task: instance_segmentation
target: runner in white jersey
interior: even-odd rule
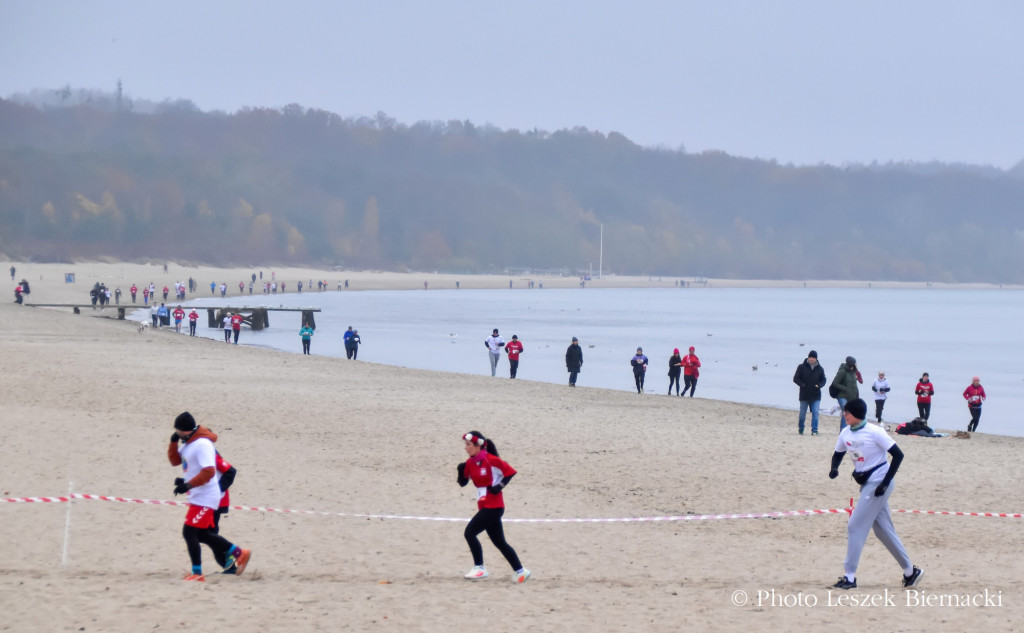
[[[859,499],[850,516],[848,527],[848,543],[843,575],[832,587],[845,590],[857,588],[856,574],[861,554],[869,532],[873,528],[876,535],[902,568],[904,589],[915,586],[923,575],[922,570],[913,565],[893,525],[888,500],[892,492],[892,481],[904,457],[903,453],[882,428],[866,422],[867,406],[863,399],[855,398],[846,403],[843,413],[847,426],[840,431],[828,476],[834,480],[838,475],[838,468],[845,455],[850,455],[854,465],[853,477],[861,487]],[[892,456],[891,464],[887,459],[886,453]]]
[[[218,534],[215,518],[223,492],[219,485],[219,476],[216,466],[216,451],[213,443],[218,436],[205,427],[198,426],[190,413],[184,412],[175,419],[174,429],[168,448],[168,459],[172,466],[182,466],[184,476],[175,479],[174,495],[187,493],[189,505],[182,532],[192,564],[192,572],[183,578],[187,581],[205,581],[202,569],[200,544],[205,544],[211,548],[219,560],[223,560],[224,573],[242,575],[251,556],[250,550],[243,549],[229,542]]]

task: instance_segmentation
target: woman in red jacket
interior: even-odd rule
[[[971,416],[971,421],[969,422],[967,430],[970,432],[976,431],[980,418],[982,408],[982,404],[986,398],[986,394],[984,389],[980,383],[980,377],[974,376],[971,384],[963,391],[963,396],[967,402]]]
[[[915,389],[915,393],[917,396],[917,404],[919,413],[919,417],[925,421],[928,421],[930,415],[931,399],[935,392],[933,384],[930,381],[929,375],[926,371],[920,379]]]
[[[471,480],[477,491],[478,512],[469,522],[464,533],[474,560],[474,566],[464,577],[470,580],[479,580],[489,576],[484,564],[482,548],[477,536],[485,530],[493,544],[505,557],[514,571],[513,582],[523,584],[530,576],[530,571],[523,567],[515,551],[505,540],[501,518],[504,512],[503,489],[517,472],[499,457],[495,444],[477,431],[471,431],[462,437],[468,457],[465,462],[458,464],[458,485],[465,487]]]

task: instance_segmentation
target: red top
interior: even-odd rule
[[[490,454],[482,450],[475,456],[467,459],[464,471],[465,476],[469,478],[478,491],[478,508],[504,508],[503,496],[501,492],[495,495],[487,491],[489,487],[499,484],[505,476],[515,475],[517,471],[499,457]]]
[[[133,284],[130,289],[130,292],[134,294],[135,293],[137,292],[137,287]]]
[[[231,464],[224,460],[222,456],[217,451],[216,456],[216,469],[218,473],[223,473],[227,471],[231,468]],[[219,507],[224,508],[230,506],[229,490],[225,490],[222,495],[220,502]]]
[[[934,394],[934,388],[932,382],[923,383],[919,381],[915,390],[917,396],[917,403],[931,403],[931,398]]]
[[[967,400],[969,407],[981,407],[983,399],[987,397],[984,389],[981,385],[975,386],[972,384],[967,387],[963,393],[963,397]]]
[[[234,330],[239,330],[243,322],[243,317],[239,314],[233,314],[230,320],[231,325]]]
[[[179,308],[176,308],[172,313],[173,318],[176,320],[181,320],[184,318],[185,314],[183,310]]]
[[[699,376],[699,368],[701,364],[697,356],[691,353],[684,357],[683,356],[682,362],[684,370],[684,375]]]
[[[199,316],[195,309],[193,309],[189,314],[188,316],[190,321],[197,321],[199,317]]]
[[[509,360],[518,360],[520,353],[522,353],[524,349],[522,343],[518,340],[513,340],[506,344],[505,349],[508,355]]]

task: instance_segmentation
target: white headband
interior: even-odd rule
[[[470,442],[475,444],[479,446],[483,446],[485,442],[483,437],[476,436],[471,433],[468,433],[463,436],[464,441]]]

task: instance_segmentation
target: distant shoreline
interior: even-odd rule
[[[95,282],[105,283],[113,291],[120,286],[124,300],[131,301],[127,291],[134,282],[140,290],[152,281],[160,292],[165,284],[173,289],[174,282],[195,278],[200,289],[189,298],[206,297],[210,281],[227,284],[227,297],[248,295],[248,285],[253,273],[257,274],[255,294],[263,292],[258,283],[275,280],[286,283],[286,293],[297,292],[297,281],[327,282],[327,291],[348,290],[415,290],[470,289],[506,289],[527,290],[532,279],[535,288],[580,288],[581,280],[577,277],[515,273],[506,275],[490,274],[461,274],[425,272],[349,271],[327,270],[301,266],[250,268],[183,265],[168,261],[168,272],[164,274],[162,265],[101,261],[81,261],[73,263],[33,263],[5,261],[0,264],[0,273],[7,275],[12,264],[16,269],[16,278],[12,283],[24,278],[31,283],[44,282],[47,302],[86,300],[90,289]],[[687,290],[726,288],[846,288],[959,290],[963,289],[1018,290],[1024,288],[1021,284],[821,280],[751,280],[656,276],[605,275],[603,279],[593,276],[583,284],[585,288],[669,288]],[[75,283],[64,283],[65,273],[75,273]],[[27,299],[31,302],[45,302],[34,293]],[[240,280],[245,284],[243,293],[237,291]]]

